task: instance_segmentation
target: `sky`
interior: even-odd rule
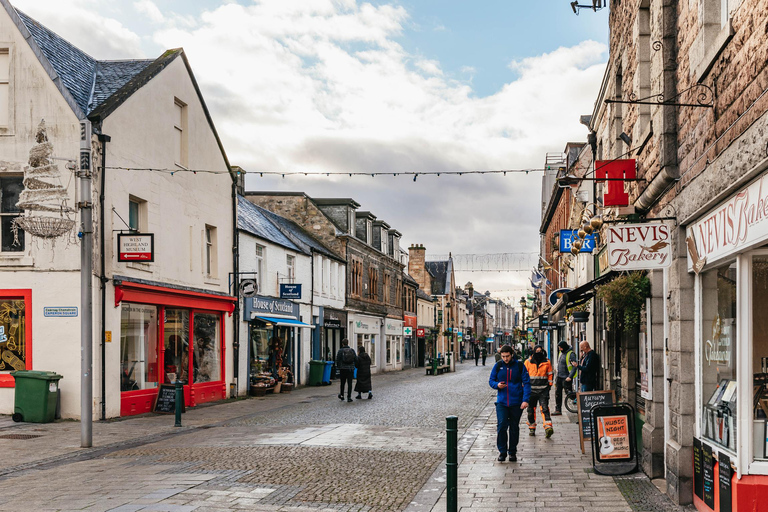
[[[451,176],[367,176],[357,177],[325,175],[330,172],[426,172],[542,168],[547,152],[561,152],[568,141],[585,141],[587,133],[578,116],[592,113],[607,59],[608,10],[573,12],[568,0],[391,0],[117,0],[12,0],[12,4],[98,59],[155,58],[166,49],[184,47],[231,163],[248,171],[247,190],[303,191],[311,197],[350,197],[403,234],[402,245],[423,244],[429,254],[485,254],[538,252],[541,211],[541,172]],[[475,288],[515,303],[524,292],[531,272],[459,272],[455,277],[458,285],[473,281]],[[311,176],[260,177],[259,171],[306,172]]]

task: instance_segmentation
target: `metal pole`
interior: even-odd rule
[[[87,448],[92,446],[92,412],[93,404],[92,359],[93,316],[92,295],[92,262],[93,248],[92,195],[91,186],[92,182],[91,165],[91,142],[92,130],[90,121],[86,120],[80,122],[81,132],[80,155],[80,194],[78,206],[81,215],[81,365],[81,447]]]
[[[447,484],[447,512],[457,512],[457,471],[458,467],[457,452],[457,416],[447,416],[446,421],[447,457],[446,456]]]
[[[183,391],[183,385],[181,381],[177,379],[175,382],[175,427],[182,427],[181,417],[182,413],[182,406],[184,398]]]

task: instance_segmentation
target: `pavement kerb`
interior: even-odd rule
[[[404,512],[429,512],[434,508],[446,489],[446,459],[443,459],[426,483],[404,510]],[[483,411],[465,431],[457,442],[457,460],[459,467],[467,454],[471,449],[480,433],[485,427],[495,409],[489,405],[491,401],[495,401],[496,395],[487,398]]]

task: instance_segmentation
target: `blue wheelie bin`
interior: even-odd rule
[[[322,384],[326,385],[330,385],[331,383],[331,369],[334,363],[333,361],[326,361],[324,370],[322,378]]]

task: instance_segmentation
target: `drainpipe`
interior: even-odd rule
[[[238,171],[238,178],[232,181],[232,210],[233,232],[233,245],[232,249],[233,257],[233,292],[236,298],[234,310],[233,333],[233,378],[235,386],[235,396],[239,396],[239,371],[240,339],[240,304],[239,281],[239,245],[238,212],[238,183],[240,174]]]
[[[310,246],[311,268],[310,302],[310,325],[312,325],[314,321],[314,249]],[[322,339],[320,339],[322,332],[318,332],[317,335],[314,334],[310,328],[310,338],[311,342],[310,347],[310,360],[314,359],[314,356],[317,356],[313,349],[315,338],[317,336],[320,344],[319,351],[322,351]],[[318,329],[317,325],[315,328]]]
[[[106,374],[105,370],[106,360],[106,329],[105,325],[106,319],[106,285],[109,280],[105,274],[105,192],[106,152],[107,142],[111,142],[111,137],[104,134],[99,134],[98,139],[101,144],[102,153],[101,164],[99,203],[99,214],[100,218],[99,222],[100,266],[100,274],[99,278],[101,294],[101,386],[101,420],[106,420]]]

